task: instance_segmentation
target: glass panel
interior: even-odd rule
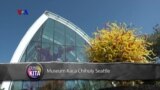
[[[65,89],[68,90],[95,90],[91,88],[93,87],[91,86],[90,85],[90,84],[88,80],[68,80],[67,82],[66,80]]]
[[[50,19],[48,19],[45,24],[43,30],[42,38],[42,42],[51,42],[49,43],[53,42],[53,37],[54,25],[54,21]]]
[[[21,59],[21,62],[25,62],[26,60],[26,51],[25,51]]]
[[[54,43],[62,45],[65,45],[65,30],[64,25],[56,21],[55,22],[55,29],[54,33],[55,31],[54,36]]]
[[[76,35],[75,37],[75,32],[67,27],[66,28],[66,45],[74,45],[75,47],[75,41]]]
[[[61,45],[57,44],[54,44],[53,53],[53,61],[64,61],[65,59],[65,47]]]
[[[93,89],[97,90],[102,89],[109,87],[112,87],[112,83],[110,81],[104,80],[91,80],[89,81],[92,88]]]
[[[38,81],[23,81],[22,90],[39,90]]]
[[[32,41],[41,41],[41,35],[43,28],[43,24],[36,33],[33,38]]]
[[[64,88],[64,83],[65,85],[64,80],[49,80],[47,81],[40,81],[39,84],[39,90],[67,90],[65,89]]]
[[[86,44],[86,42],[83,38],[76,34],[76,46],[80,46],[84,47]]]
[[[65,51],[66,55],[65,62],[77,62],[76,59],[76,51],[75,46],[67,45],[66,46]]]
[[[14,81],[12,85],[11,90],[22,90],[22,82],[20,81]]]
[[[43,41],[41,51],[40,52],[41,56],[41,60],[44,62],[48,61],[52,61],[53,59],[53,45],[52,44],[54,43],[44,43]]]
[[[30,42],[30,43],[27,48],[26,53],[27,51],[26,61],[29,62],[34,62],[42,60],[40,59],[41,45],[39,42]]]
[[[88,62],[89,61],[86,55],[85,51],[85,47],[76,47],[77,55],[77,61],[80,62]]]

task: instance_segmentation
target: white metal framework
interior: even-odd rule
[[[34,23],[29,29],[24,36],[20,42],[16,50],[15,51],[11,60],[10,63],[15,63],[20,62],[21,58],[27,47],[29,43],[33,37],[39,29],[44,22],[48,19],[50,18],[59,22],[65,25],[75,32],[79,35],[88,43],[89,43],[89,38],[87,34],[85,33],[78,27],[68,20],[58,15],[48,11],[45,11],[44,14],[41,15]],[[2,84],[1,89],[8,90],[10,90],[12,85],[12,82],[8,81],[4,81]]]

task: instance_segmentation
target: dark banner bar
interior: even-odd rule
[[[43,63],[27,63],[7,64],[0,64],[0,80],[47,80],[52,79],[50,80],[57,79],[97,79],[116,80],[160,80],[160,64],[143,64],[123,63],[109,63],[111,64],[105,63],[67,63],[51,62],[49,63],[45,62]]]

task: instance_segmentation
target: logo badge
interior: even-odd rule
[[[29,64],[26,69],[27,76],[31,79],[35,79],[36,80],[40,79],[43,75],[43,68],[41,64],[33,63],[31,64]]]
[[[28,15],[29,14],[27,9],[21,10],[23,9],[18,9],[17,11],[18,15]]]

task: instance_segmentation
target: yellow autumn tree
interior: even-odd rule
[[[94,37],[90,40],[90,44],[91,45],[87,46],[87,53],[89,58],[91,62],[103,63],[116,62],[122,62],[141,63],[149,63],[149,61],[147,59],[152,52],[151,50],[147,50],[147,46],[148,48],[151,44],[152,43],[148,43],[145,38],[144,35],[140,35],[138,36],[137,37],[135,28],[127,28],[127,26],[126,24],[108,23],[107,26],[107,28],[105,28],[94,33]],[[117,86],[136,86],[142,84],[143,82],[139,80],[135,80],[137,81],[110,81],[113,83]]]
[[[147,46],[148,48],[150,45],[150,43],[146,42],[145,38],[142,36],[137,36],[135,33],[135,29],[133,28],[127,28],[127,26],[126,24],[108,23],[107,26],[107,28],[105,28],[94,33],[94,39],[93,37],[90,41],[90,46],[87,46],[87,53],[91,62],[106,62],[104,63],[112,62],[124,62],[141,63],[148,63],[147,57],[149,57],[149,55],[152,51],[151,50],[147,50]]]

